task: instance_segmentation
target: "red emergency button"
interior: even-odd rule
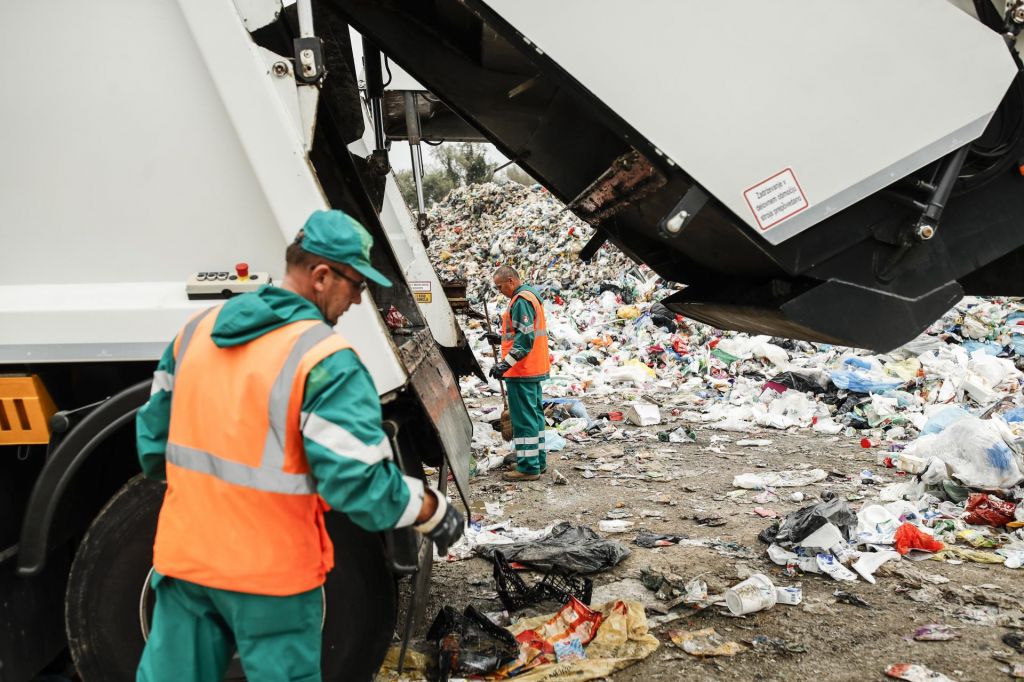
[[[248,264],[243,262],[235,265],[237,277],[241,280],[247,279],[249,274],[249,268]]]

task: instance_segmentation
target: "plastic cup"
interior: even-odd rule
[[[732,614],[738,616],[771,608],[777,603],[777,591],[770,578],[762,574],[758,573],[753,575],[725,592],[725,598],[727,606]]]

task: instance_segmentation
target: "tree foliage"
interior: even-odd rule
[[[446,143],[432,149],[431,157],[425,164],[425,172],[423,178],[424,201],[426,208],[444,199],[451,190],[458,186],[481,183],[490,181],[497,164],[487,160],[487,145],[464,142],[462,143]],[[396,180],[403,197],[410,208],[416,211],[417,201],[412,170],[400,170],[395,172]]]
[[[513,165],[506,169],[505,174],[506,178],[511,181],[527,187],[531,186],[537,183],[537,182],[534,178],[524,171],[517,165]]]

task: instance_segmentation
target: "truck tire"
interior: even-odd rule
[[[165,486],[138,475],[121,488],[96,517],[78,549],[69,576],[66,598],[66,627],[70,652],[83,682],[127,682],[133,679],[145,643],[139,609],[151,567],[153,538]],[[329,574],[324,588],[327,607],[324,621],[322,667],[324,680],[372,680],[391,642],[397,615],[397,592],[394,578],[388,569],[381,535],[363,531],[339,512],[326,515],[326,526],[335,546],[335,567]],[[244,680],[236,659],[226,679]]]
[[[135,673],[144,644],[139,618],[139,599],[152,563],[152,548],[158,512],[163,499],[164,486],[139,475],[132,479],[116,493],[95,518],[78,549],[69,575],[65,613],[69,650],[83,682],[124,682],[135,679]]]

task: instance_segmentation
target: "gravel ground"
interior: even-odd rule
[[[750,572],[764,572],[778,585],[802,584],[804,604],[777,607],[737,619],[716,606],[652,628],[662,645],[652,656],[614,675],[615,680],[881,680],[888,663],[919,663],[958,680],[1009,679],[1005,661],[1024,663],[1024,658],[1001,641],[1005,622],[1021,623],[1019,608],[1024,591],[1017,573],[1000,565],[954,564],[931,560],[890,564],[879,571],[877,584],[837,582],[817,575],[786,577],[782,568],[771,563],[756,535],[772,522],[753,513],[753,507],[768,507],[783,515],[809,503],[790,502],[789,494],[800,489],[811,501],[829,489],[850,500],[855,509],[875,495],[871,486],[860,485],[860,471],[871,468],[881,484],[897,480],[892,472],[876,465],[876,450],[863,450],[855,438],[769,430],[746,435],[697,428],[697,443],[674,444],[654,440],[574,442],[549,458],[549,473],[539,481],[523,484],[505,483],[497,470],[472,478],[471,507],[475,513],[483,512],[485,502],[498,502],[516,525],[540,528],[560,519],[595,528],[609,510],[617,508],[632,512],[635,529],[612,536],[629,545],[632,555],[612,569],[594,576],[595,590],[623,591],[622,579],[637,578],[647,566],[689,579],[699,576],[708,583],[711,593],[722,592]],[[488,561],[474,557],[464,561],[436,564],[427,621],[444,603],[460,609],[471,603],[487,611],[499,610]],[[754,501],[755,492],[730,497],[734,474],[792,468],[806,464],[832,472],[826,481],[799,489],[780,489],[779,499],[763,505]],[[733,657],[697,659],[673,646],[668,632],[714,627],[723,638],[743,643],[743,652]],[[631,543],[639,529],[684,535],[693,540],[722,540],[724,547],[676,546],[646,550]],[[911,638],[916,627],[934,623],[956,626],[959,640],[918,642]],[[623,463],[616,471],[585,479],[579,467],[599,461]],[[840,588],[868,602],[867,608],[837,602],[832,593]],[[771,439],[769,446],[741,447],[734,444],[741,438]],[[713,527],[696,523],[694,516],[720,516],[725,525]],[[749,645],[757,635],[784,641],[780,647]],[[643,429],[654,434],[683,424],[672,421]],[[568,485],[552,484],[552,467],[568,478]],[[720,453],[709,450],[712,436],[727,436],[733,441],[714,444]],[[591,415],[616,406],[588,402]],[[492,401],[478,400],[468,402],[471,412]],[[650,472],[664,472],[662,480],[649,479]],[[643,509],[663,516],[641,518]],[[646,602],[658,602],[653,593],[645,594]]]

